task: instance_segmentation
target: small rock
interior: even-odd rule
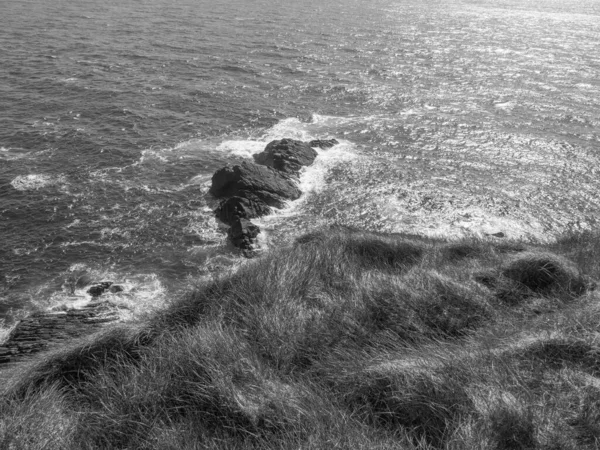
[[[124,288],[120,285],[116,285],[114,284],[110,286],[109,291],[109,292],[114,293],[116,293],[124,291]]]
[[[308,143],[309,146],[314,148],[314,147],[323,149],[327,149],[332,147],[340,143],[335,139],[323,140],[317,139],[319,140],[313,140]]]
[[[87,291],[87,293],[91,295],[93,297],[97,297],[101,295],[107,290],[108,290],[113,283],[111,282],[100,282],[91,286]]]

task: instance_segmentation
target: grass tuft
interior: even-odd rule
[[[441,253],[448,261],[453,262],[468,258],[475,258],[487,251],[486,246],[482,245],[482,243],[477,241],[464,241],[447,244],[440,249]]]
[[[133,361],[138,358],[140,348],[149,343],[152,338],[148,329],[132,328],[117,326],[91,336],[69,345],[17,366],[0,392],[2,394],[9,392],[18,395],[26,395],[38,389],[44,390],[48,385],[57,385],[61,387],[76,389],[83,383],[87,381],[89,376],[93,376],[93,369],[116,358]]]
[[[69,406],[69,402],[60,387],[56,385],[48,384],[43,391],[33,392],[28,392],[17,399],[13,397],[6,397],[0,400],[0,449],[26,449],[31,450],[75,448],[73,438],[78,423],[78,419]]]
[[[408,268],[418,263],[422,258],[424,251],[423,245],[414,242],[406,241],[389,241],[378,238],[364,238],[360,239],[350,239],[346,244],[346,251],[352,256],[356,258],[359,263],[363,268],[384,270],[389,269],[395,270]]]
[[[546,293],[552,290],[560,291],[574,295],[581,295],[586,289],[586,285],[577,268],[569,261],[554,254],[544,253],[531,253],[524,253],[508,263],[502,270],[502,275],[513,281],[536,293]]]
[[[531,408],[526,406],[521,403],[513,396],[508,393],[505,393],[498,398],[492,400],[486,417],[492,441],[495,442],[495,447],[499,450],[524,450],[536,448],[537,444],[534,417]]]

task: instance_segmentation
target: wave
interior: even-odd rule
[[[20,175],[13,179],[10,184],[16,189],[20,191],[37,190],[52,186],[63,186],[67,184],[66,179],[63,175],[30,174],[26,175]]]
[[[9,161],[21,159],[29,157],[31,154],[31,152],[27,150],[19,148],[9,147],[0,146],[0,160],[4,160]]]
[[[34,302],[38,308],[54,311],[77,309],[97,300],[108,301],[119,309],[121,320],[128,320],[155,309],[161,308],[166,300],[167,290],[156,273],[124,273],[112,268],[94,267],[84,263],[77,263],[71,265],[68,269],[49,282],[42,285],[35,289],[36,297],[41,299]],[[117,292],[106,291],[99,297],[93,297],[87,292],[90,287],[101,281],[111,281],[121,289]],[[56,289],[57,284],[60,285],[60,290]],[[51,291],[50,295],[42,295]]]

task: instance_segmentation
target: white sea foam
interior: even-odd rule
[[[216,150],[235,156],[250,158],[255,154],[260,153],[264,148],[266,144],[264,141],[240,140],[229,140],[225,141],[217,146]]]
[[[310,127],[310,123],[302,122],[296,118],[287,118],[277,123],[263,135],[263,140],[269,142],[276,139],[289,138],[304,141],[312,139],[314,135],[311,132]]]
[[[29,255],[30,254],[37,251],[39,249],[36,247],[25,248],[19,247],[17,247],[12,249],[13,253],[17,256]]]
[[[11,327],[6,326],[4,320],[0,319],[0,345],[4,342],[10,333],[11,329]]]
[[[498,109],[500,109],[508,112],[512,111],[515,107],[517,102],[513,101],[505,101],[507,102],[502,102],[494,103],[494,106]]]
[[[300,198],[300,203],[313,193],[321,191],[326,187],[326,176],[331,169],[340,164],[347,163],[354,160],[358,157],[353,143],[341,139],[339,144],[327,150],[317,150],[318,155],[314,163],[310,166],[303,169],[301,173],[299,186],[304,195]]]
[[[152,273],[146,274],[125,274],[111,269],[93,268],[81,262],[73,265],[59,277],[63,282],[62,289],[58,291],[54,290],[48,297],[37,301],[39,307],[51,310],[60,310],[81,308],[93,301],[98,300],[87,293],[90,286],[100,281],[111,281],[116,285],[120,286],[122,290],[118,292],[105,291],[99,299],[107,301],[119,308],[121,320],[129,320],[143,313],[164,307],[167,291],[156,274]],[[34,294],[34,298],[44,298],[43,294],[57,284],[51,281],[48,285],[40,286]]]
[[[382,218],[390,225],[385,231],[400,233],[404,232],[413,233],[434,238],[442,238],[457,239],[465,237],[474,236],[485,238],[498,233],[503,237],[514,239],[533,240],[539,242],[543,242],[549,239],[542,224],[532,218],[526,221],[515,218],[498,216],[478,206],[462,207],[456,207],[439,211],[429,211],[409,210],[405,201],[400,201],[393,196],[384,196],[374,201],[376,210],[380,213]]]
[[[348,141],[341,140],[339,144],[327,150],[317,150],[319,153],[315,161],[311,166],[303,168],[300,174],[299,184],[302,194],[300,198],[294,201],[288,203],[286,207],[280,210],[274,210],[272,214],[261,218],[252,220],[260,227],[261,232],[258,236],[257,241],[259,248],[266,249],[270,247],[271,235],[284,220],[288,220],[296,216],[300,216],[307,202],[315,195],[327,188],[327,175],[331,169],[340,164],[349,163],[359,157],[355,150],[354,144]]]
[[[117,284],[124,288],[124,291],[114,294],[108,294],[114,296],[110,301],[122,309],[122,320],[129,320],[138,316],[163,307],[166,300],[167,290],[156,274],[150,274],[138,274],[126,277],[120,282],[116,279]]]
[[[77,227],[81,224],[81,220],[79,219],[75,219],[69,224],[64,227],[66,229],[72,228],[73,227]]]
[[[295,118],[289,118],[279,122],[264,133],[261,137],[256,140],[245,139],[235,140],[228,140],[221,143],[216,147],[217,151],[225,153],[234,156],[250,158],[255,154],[262,152],[269,142],[279,139],[288,138],[305,141],[312,139],[311,135],[306,124]]]
[[[11,185],[16,189],[20,191],[37,190],[47,187],[57,185],[64,185],[66,182],[64,175],[53,176],[44,174],[30,174],[18,176],[11,181]]]
[[[256,138],[231,139],[219,142],[210,139],[204,140],[196,138],[181,142],[174,146],[160,149],[155,148],[143,150],[139,160],[133,164],[134,166],[144,164],[163,164],[174,158],[180,159],[188,157],[195,158],[199,153],[216,152],[231,156],[251,159],[253,155],[261,152],[270,141],[287,138],[305,141],[314,139],[335,137],[339,126],[364,120],[364,118],[353,117],[349,118],[314,114],[310,122],[303,122],[296,118],[289,118],[282,120]],[[190,184],[202,184],[206,182],[205,178],[213,176],[200,174],[191,180]],[[336,133],[331,133],[331,130],[336,130]]]
[[[187,235],[195,235],[201,237],[204,243],[203,243],[202,247],[209,247],[223,244],[224,235],[216,218],[214,217],[213,208],[206,206],[196,211],[192,212],[188,215],[190,220],[187,226],[182,229]]]
[[[147,163],[150,162],[154,163],[155,162],[163,163],[168,161],[168,159],[164,153],[167,151],[171,151],[171,149],[156,150],[152,149],[146,149],[141,152],[140,160],[136,163],[134,165]]]
[[[356,122],[359,118],[352,118],[329,116],[314,114],[309,122],[303,122],[296,118],[289,118],[282,120],[269,129],[258,138],[254,140],[248,139],[228,140],[221,143],[215,148],[220,152],[235,156],[250,158],[255,154],[259,153],[264,150],[265,146],[272,141],[287,138],[303,141],[309,141],[313,139],[328,138],[336,135],[330,131],[337,130],[341,125]]]

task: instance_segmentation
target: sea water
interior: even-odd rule
[[[208,193],[212,173],[221,166],[250,158],[272,140],[287,137],[298,139],[336,138],[341,144],[320,152],[316,163],[301,174],[302,198],[261,221],[261,249],[279,246],[316,227],[341,224],[385,232],[405,232],[446,238],[503,233],[506,237],[545,242],[565,232],[596,228],[600,210],[599,182],[600,118],[600,3],[595,0],[330,0],[255,0],[114,0],[75,2],[64,0],[3,0],[0,7],[0,320],[6,328],[31,310],[73,307],[90,300],[85,291],[92,281],[111,280],[125,287],[117,299],[133,311],[151,309],[198,279],[227,271],[243,261],[226,241],[225,228],[214,219],[215,200]]]

